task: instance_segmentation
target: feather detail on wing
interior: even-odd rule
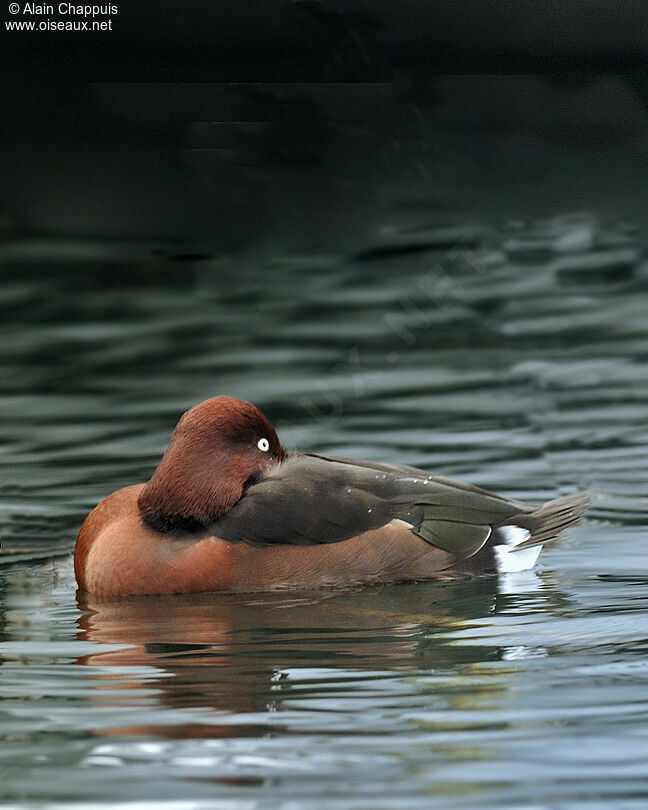
[[[273,544],[308,545],[342,542],[398,519],[411,525],[411,530],[427,542],[460,558],[467,558],[479,551],[487,541],[494,525],[502,525],[514,515],[525,515],[533,511],[535,507],[502,498],[480,489],[445,478],[435,477],[413,468],[358,462],[354,460],[296,453],[250,482],[243,496],[211,529],[218,536],[230,542],[244,542],[261,546]]]

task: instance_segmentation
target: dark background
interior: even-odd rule
[[[646,208],[644,176],[648,159],[647,3],[585,2],[340,2],[322,1],[219,3],[197,0],[190,3],[120,3],[111,33],[23,33],[1,31],[0,207],[4,233],[128,239],[161,239],[195,255],[234,251],[270,237],[296,247],[316,249],[357,239],[372,208],[381,208],[388,187],[390,205],[476,208],[498,219],[521,207],[548,210],[596,206],[638,220]],[[2,19],[13,19],[4,7]]]

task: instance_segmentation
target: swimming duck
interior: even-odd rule
[[[579,520],[588,505],[587,495],[581,492],[536,505],[503,498],[481,489],[410,467],[284,450],[273,426],[255,406],[237,399],[221,396],[202,402],[185,413],[177,424],[165,454],[149,482],[126,487],[105,498],[86,518],[77,537],[74,559],[76,577],[80,590],[103,596],[185,593],[207,591],[260,591],[288,588],[344,587],[513,571],[532,567],[543,545]]]

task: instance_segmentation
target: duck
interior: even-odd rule
[[[442,580],[520,571],[533,567],[543,546],[580,520],[590,502],[586,492],[576,492],[539,505],[508,499],[468,484],[408,466],[286,450],[269,420],[253,404],[227,396],[216,396],[194,406],[179,419],[163,457],[148,482],[123,487],[100,502],[85,519],[76,538],[74,568],[79,590],[103,598],[219,591],[240,592],[341,588],[424,580]]]

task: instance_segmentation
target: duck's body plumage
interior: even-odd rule
[[[540,507],[504,498],[450,479],[434,476],[414,468],[301,453],[286,454],[268,421],[249,404],[221,397],[195,407],[182,418],[164,458],[149,484],[127,487],[104,499],[86,519],[78,536],[74,567],[80,589],[102,595],[181,593],[212,590],[257,591],[281,588],[347,587],[352,585],[450,577],[465,573],[494,572],[506,554],[519,562],[524,549],[539,547],[579,519],[588,504],[583,492],[550,502]],[[239,408],[245,408],[246,425],[238,430]],[[218,434],[227,426],[227,441]],[[210,410],[216,415],[210,432]]]

